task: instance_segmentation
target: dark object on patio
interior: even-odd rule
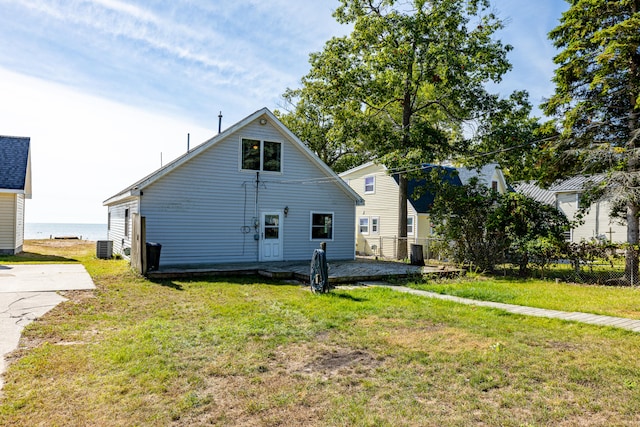
[[[312,257],[310,269],[310,282],[311,290],[315,293],[319,292],[321,293],[325,293],[329,291],[329,285],[328,268],[325,251],[321,249],[315,249]]]
[[[412,265],[424,266],[425,265],[424,260],[423,250],[423,246],[418,244],[411,244],[410,263]]]
[[[150,271],[158,270],[161,250],[162,245],[158,243],[148,242],[146,243],[147,257],[147,263],[148,267],[147,270]]]

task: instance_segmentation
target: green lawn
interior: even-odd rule
[[[425,283],[414,283],[409,285],[417,289],[425,290],[467,298],[566,311],[578,311],[606,315],[640,319],[640,287],[620,287],[596,285],[586,285],[558,282],[551,280],[503,278],[491,278],[471,275],[473,276],[449,281],[429,281]]]
[[[260,426],[544,426],[631,426],[640,424],[640,334],[549,319],[526,317],[413,296],[382,288],[339,289],[325,295],[314,295],[304,287],[251,277],[151,282],[132,274],[124,261],[96,260],[89,245],[79,253],[62,256],[82,261],[96,282],[96,291],[66,293],[69,300],[26,328],[22,349],[13,355],[0,405],[0,426],[46,425],[51,426],[217,425]],[[589,298],[596,288],[582,287],[581,298]]]

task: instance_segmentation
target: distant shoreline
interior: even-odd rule
[[[76,223],[32,223],[26,222],[24,240],[62,239],[61,238],[93,241],[106,240],[108,232],[106,224]]]

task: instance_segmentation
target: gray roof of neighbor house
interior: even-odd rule
[[[565,180],[556,182],[550,186],[549,191],[556,192],[579,192],[583,191],[590,185],[596,184],[600,182],[605,179],[605,175],[598,175],[586,176],[580,175]]]
[[[518,193],[523,194],[530,197],[538,202],[550,205],[555,205],[555,193],[556,192],[541,188],[534,182],[521,182],[513,185],[513,189]]]
[[[535,181],[529,182],[522,182],[514,184],[513,188],[516,192],[527,195],[537,201],[551,205],[555,205],[556,193],[579,193],[587,190],[590,185],[598,184],[605,179],[605,175],[595,175],[587,176],[579,175],[563,180],[556,181],[547,189],[539,187]]]
[[[0,189],[7,190],[28,190],[29,180],[29,153],[30,137],[0,136]]]

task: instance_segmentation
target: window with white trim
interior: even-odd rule
[[[414,217],[412,216],[408,216],[407,219],[407,235],[413,235],[414,233]]]
[[[371,231],[370,229],[371,234],[379,234],[379,217],[371,217],[371,222],[370,220],[371,227]]]
[[[375,177],[373,176],[369,176],[364,178],[364,193],[367,194],[371,194],[375,192]]]
[[[282,168],[282,144],[279,142],[242,138],[241,143],[241,170],[249,170],[273,172],[281,172]]]
[[[359,233],[362,234],[369,234],[369,217],[360,217],[359,220]]]
[[[333,240],[333,229],[334,217],[333,213],[329,213],[311,212],[311,240]]]

